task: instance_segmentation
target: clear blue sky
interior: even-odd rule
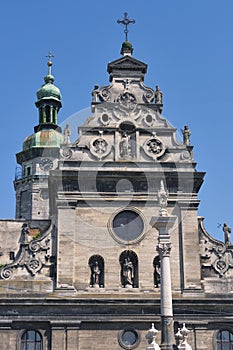
[[[225,0],[221,2],[215,0],[152,0],[144,1],[134,0],[116,1],[102,0],[98,1],[60,0],[53,1],[9,0],[2,1],[0,6],[1,78],[0,90],[1,102],[1,129],[0,148],[1,152],[0,203],[0,218],[14,218],[15,203],[13,183],[15,168],[15,154],[21,150],[23,139],[33,132],[33,128],[38,122],[38,113],[34,104],[36,91],[43,83],[43,77],[47,72],[45,55],[51,50],[54,54],[53,72],[56,85],[60,87],[63,98],[63,106],[59,116],[60,122],[77,112],[90,106],[92,89],[95,84],[104,85],[108,84],[107,63],[120,57],[120,47],[124,39],[123,28],[115,22],[127,11],[130,17],[136,19],[136,24],[130,27],[129,38],[134,47],[134,56],[150,65],[145,83],[153,88],[157,83],[164,94],[164,109],[163,114],[179,131],[186,123],[191,129],[191,141],[194,146],[194,154],[198,170],[207,172],[204,184],[199,195],[201,202],[199,214],[205,217],[205,224],[209,233],[219,238],[223,237],[221,230],[217,228],[217,223],[226,222],[233,227],[233,210],[231,200],[233,196],[232,178],[233,164],[232,160],[233,142],[233,113],[232,109],[233,93],[233,0]],[[80,123],[84,122],[80,116]]]

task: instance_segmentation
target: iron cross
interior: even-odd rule
[[[47,59],[48,57],[50,62],[52,59],[53,57],[54,59],[54,56],[50,50],[47,56],[46,54]]]
[[[128,18],[128,14],[126,11],[124,14],[124,18],[121,20],[117,20],[118,25],[119,24],[123,24],[125,27],[124,31],[126,38],[125,42],[126,41],[128,41],[128,25],[130,24],[134,24],[135,22],[135,21],[133,18],[132,20]]]

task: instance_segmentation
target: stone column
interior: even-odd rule
[[[176,216],[159,216],[154,225],[159,232],[157,250],[159,253],[160,258],[161,274],[161,284],[160,288],[161,306],[161,323],[162,327],[161,340],[161,344],[160,346],[162,350],[173,350],[174,341],[173,320],[172,295],[171,283],[170,264],[170,257],[171,245],[170,236],[167,231],[172,227],[176,219]]]
[[[170,260],[171,242],[169,233],[169,229],[173,226],[176,220],[176,216],[168,216],[167,205],[168,194],[165,190],[163,181],[161,179],[160,188],[158,194],[158,199],[160,206],[159,216],[156,218],[152,218],[155,220],[153,225],[159,232],[157,250],[159,252],[160,260],[160,267],[161,271],[160,276],[161,281],[160,284],[161,312],[161,346],[160,344],[161,350],[174,350],[174,340],[173,319],[172,296],[171,281],[170,264]]]

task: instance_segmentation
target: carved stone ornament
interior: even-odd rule
[[[72,152],[71,148],[67,147],[62,147],[60,150],[60,155],[64,158],[69,159],[71,158],[73,153]]]
[[[161,141],[156,137],[152,137],[145,141],[145,142],[143,146],[143,149],[146,154],[151,158],[155,159],[162,156],[165,152],[165,147]]]
[[[51,268],[53,264],[50,260],[51,256],[50,255],[51,246],[50,245],[50,239],[52,228],[52,224],[45,233],[41,234],[38,238],[33,239],[29,242],[27,241],[29,237],[27,233],[25,236],[25,227],[28,228],[28,225],[23,224],[21,235],[20,242],[19,250],[16,255],[17,257],[13,262],[4,266],[0,270],[0,279],[8,279],[13,278],[14,272],[15,274],[19,268],[20,272],[25,269],[32,275],[30,276],[35,276],[39,272],[45,267]]]
[[[111,98],[111,93],[110,91],[112,87],[112,85],[108,85],[110,86],[105,86],[100,89],[99,95],[98,95],[100,100],[103,101],[109,101]]]
[[[233,267],[233,261],[232,250],[228,245],[220,244],[215,244],[210,242],[206,240],[202,240],[201,243],[201,248],[202,266],[205,267],[212,267],[216,273],[218,273],[221,278],[229,269]]]
[[[100,160],[106,157],[111,151],[111,146],[107,140],[100,136],[92,141],[91,140],[90,147],[90,151],[92,155],[96,158]]]
[[[100,123],[104,125],[105,126],[109,125],[110,121],[111,121],[111,117],[106,113],[102,113],[100,117],[99,118]]]
[[[41,261],[39,260],[41,259],[32,258],[30,259],[26,262],[25,263],[26,268],[27,268],[32,275],[34,275],[41,270],[42,266],[43,266]]]
[[[167,242],[169,243],[158,243],[157,248],[156,248],[160,255],[162,255],[162,257],[169,257],[170,255],[171,250],[172,246],[171,243]]]
[[[143,82],[140,82],[140,87],[143,91],[144,90],[143,98],[144,102],[148,103],[152,103],[155,97],[155,94],[153,89],[145,86]]]
[[[124,92],[118,97],[116,102],[118,102],[125,108],[130,111],[132,111],[136,109],[137,103],[135,95],[131,93],[126,91],[127,92]]]

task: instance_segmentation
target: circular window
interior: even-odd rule
[[[139,343],[140,339],[140,337],[137,331],[135,330],[124,330],[120,332],[119,337],[119,344],[125,349],[133,349],[137,347]]]
[[[109,228],[114,237],[118,242],[123,243],[129,242],[133,243],[139,240],[141,237],[144,231],[144,221],[140,213],[134,210],[128,209],[121,211],[114,215],[111,219],[109,223]]]

